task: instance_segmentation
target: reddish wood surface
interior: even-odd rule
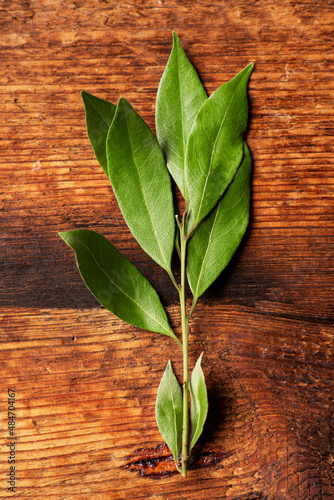
[[[0,381],[0,498],[41,499],[143,499],[318,500],[334,498],[333,389],[333,42],[334,3],[330,1],[245,0],[225,1],[130,0],[123,3],[111,1],[3,0],[0,13],[1,170],[0,197],[1,244]],[[95,160],[86,134],[80,90],[86,90],[114,102],[123,94],[153,128],[156,89],[171,48],[174,28],[209,93],[241,70],[250,61],[256,62],[250,85],[251,118],[248,137],[254,168],[251,224],[241,247],[230,266],[201,300],[191,322],[190,357],[191,366],[204,349],[204,371],[208,383],[210,411],[204,434],[196,450],[194,468],[185,480],[175,473],[156,426],[154,412],[156,391],[167,360],[172,357],[176,372],[181,375],[181,359],[171,341],[125,324],[99,307],[80,281],[71,252],[57,236],[57,231],[87,227],[104,233],[147,276],[159,292],[173,324],[178,330],[180,323],[177,298],[167,276],[141,250],[127,230],[106,177]],[[8,455],[7,388],[16,389],[16,494],[7,491]]]

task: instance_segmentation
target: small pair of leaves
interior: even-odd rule
[[[188,247],[187,274],[189,284],[196,301],[217,278],[230,261],[241,241],[247,227],[249,218],[250,196],[251,158],[246,143],[244,143],[244,157],[233,180],[215,208],[210,213],[200,224],[190,239]]]
[[[77,230],[59,233],[63,240],[75,251],[77,264],[82,278],[89,290],[103,306],[121,319],[140,328],[170,336],[179,343],[170,326],[164,309],[156,292],[152,286],[136,267],[132,264],[103,236],[93,231],[87,230]]]
[[[182,441],[183,409],[182,391],[177,379],[173,372],[170,361],[169,360],[159,386],[156,403],[156,417],[160,433],[173,454],[176,465],[178,468],[178,460],[181,449]],[[189,451],[193,448],[201,434],[207,416],[208,406],[207,393],[204,376],[201,366],[202,353],[197,361],[190,378],[191,412],[191,433]]]
[[[132,233],[145,252],[149,255],[170,274],[171,261],[174,245],[175,225],[173,201],[170,177],[167,170],[162,152],[154,135],[148,126],[128,102],[123,97],[119,101],[117,107],[106,101],[83,91],[82,95],[85,106],[87,130],[93,149],[99,162],[106,173],[113,187],[117,200],[127,224]]]

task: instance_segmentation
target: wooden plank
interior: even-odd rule
[[[3,0],[0,13],[0,49],[1,140],[0,175],[1,272],[0,299],[1,432],[0,498],[97,499],[145,499],[320,500],[334,498],[333,451],[333,108],[333,1],[210,1],[143,0],[139,2],[38,0],[27,2]],[[172,45],[171,29],[176,29],[209,94],[252,60],[256,63],[249,87],[251,115],[248,138],[254,166],[251,222],[241,248],[226,271],[202,298],[191,321],[190,350],[191,366],[204,349],[204,371],[208,383],[210,411],[204,434],[195,452],[194,467],[186,481],[174,473],[172,462],[158,432],[154,416],[155,394],[167,360],[171,358],[177,374],[181,375],[181,358],[170,340],[126,325],[99,307],[80,281],[71,252],[57,236],[58,231],[82,227],[94,229],[106,235],[150,280],[157,289],[177,332],[181,329],[176,294],[165,273],[147,257],[129,234],[107,179],[95,161],[86,135],[80,91],[84,89],[114,102],[123,94],[154,130],[155,93]],[[7,391],[16,389],[16,493],[7,491],[9,446]]]
[[[7,331],[7,337],[2,339],[2,367],[7,385],[16,389],[17,453],[19,460],[17,479],[22,497],[60,495],[65,483],[68,496],[75,498],[87,492],[95,494],[95,482],[99,481],[98,492],[108,492],[112,482],[113,498],[125,498],[133,488],[134,499],[152,496],[158,483],[149,477],[144,480],[137,472],[148,473],[142,456],[152,458],[148,476],[156,474],[152,453],[161,440],[154,419],[155,393],[164,368],[163,362],[172,354],[177,374],[181,373],[181,360],[170,340],[125,325],[103,310],[28,310],[24,308],[2,319],[2,329]],[[223,315],[220,306],[201,306],[191,328],[191,365],[195,362],[200,352],[205,351],[204,369],[208,382],[210,413],[206,430],[196,453],[205,457],[209,465],[190,472],[189,479],[183,484],[178,475],[171,475],[160,488],[202,498],[203,490],[198,485],[212,488],[212,499],[217,487],[230,492],[227,497],[254,490],[273,498],[277,489],[288,498],[302,498],[311,483],[300,484],[300,472],[312,472],[312,480],[319,488],[323,483],[321,471],[315,467],[323,450],[327,449],[330,430],[322,424],[331,419],[333,382],[328,379],[328,357],[334,355],[330,327],[276,317],[274,331],[272,318],[245,308],[225,305]],[[172,320],[177,323],[178,310],[169,309]],[[211,320],[203,334],[202,327],[208,314]],[[6,416],[3,412],[1,427],[6,428]],[[292,339],[286,347],[286,331]],[[316,439],[310,441],[310,432]]]

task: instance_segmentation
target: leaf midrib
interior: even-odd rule
[[[199,397],[197,397],[199,394],[199,386],[200,388],[199,381],[196,385],[191,381],[199,362],[199,369],[201,374],[203,374],[201,366],[201,362],[203,353],[202,353],[197,361],[190,379],[190,386],[191,404],[191,408],[193,412],[196,419],[196,429],[191,431],[190,444],[190,451],[196,443],[201,433],[196,437],[197,434],[200,429],[200,417],[202,414],[202,407],[199,401]],[[195,395],[194,385],[196,390],[196,394]],[[192,393],[193,395],[195,397],[192,397]]]
[[[238,83],[233,94],[231,98],[228,106],[226,110],[221,124],[218,131],[212,150],[210,158],[210,165],[208,173],[206,177],[201,199],[196,219],[195,219],[193,227],[196,227],[197,225],[204,199],[210,174],[211,174],[212,166],[213,159],[217,142],[222,130],[224,122],[225,122],[226,116],[234,98],[238,88],[242,80],[242,78]]]
[[[175,441],[175,450],[177,453],[178,449],[178,439],[177,441],[178,433],[177,423],[176,412],[176,408],[173,390],[172,391],[171,375],[172,369],[170,364],[170,367],[168,375],[168,383],[170,391],[172,404],[173,408],[173,419],[174,423]],[[178,457],[175,456],[176,461]]]
[[[158,236],[152,216],[150,209],[147,202],[145,191],[143,187],[139,166],[138,166],[134,153],[134,149],[132,144],[131,135],[129,131],[127,116],[125,116],[125,121],[127,129],[132,155],[133,161],[135,165],[140,183],[141,191],[143,196],[144,202],[148,212],[150,219],[153,231],[160,250],[160,252],[166,267],[165,268],[167,271],[170,270],[170,267],[166,260],[165,255],[161,246],[159,237]]]
[[[201,270],[198,278],[195,297],[196,296],[198,298],[197,294],[201,283],[201,280],[209,250],[212,243],[212,236],[216,223],[221,203],[222,203],[222,199],[221,199],[217,207],[215,218],[211,227],[209,238],[209,240],[205,254],[202,261]],[[230,231],[233,228],[240,222],[247,211],[245,208],[242,214],[239,218],[234,224],[233,226],[227,233],[225,232],[224,234],[228,234]],[[246,191],[244,191],[241,197],[240,196],[239,202],[244,198]],[[236,206],[237,204],[233,205]],[[219,236],[222,237],[222,235]]]
[[[221,203],[221,201],[220,201],[217,208],[214,221],[213,222],[211,229],[208,243],[206,251],[202,261],[201,271],[200,272],[197,283],[196,292],[194,295],[194,299],[196,297],[197,300],[198,296],[198,291],[200,283],[204,268],[204,266],[211,244],[212,237],[213,231],[214,228],[216,223]]]
[[[180,104],[181,110],[181,121],[182,133],[183,155],[182,157],[183,161],[183,185],[185,193],[185,199],[187,199],[186,168],[186,160],[185,156],[186,146],[185,134],[184,119],[183,101],[182,97],[180,81],[180,77],[179,56],[179,41],[176,46],[176,55],[177,75],[178,79],[179,97]]]
[[[192,432],[190,440],[190,449],[192,449],[198,438],[197,434],[200,428],[199,418],[200,416],[200,406],[197,402],[195,396],[191,402],[192,407],[194,408],[193,413],[194,418],[196,425],[195,429]]]

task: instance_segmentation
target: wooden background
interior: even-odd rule
[[[0,376],[0,498],[41,499],[146,499],[317,500],[334,498],[333,327],[333,129],[334,125],[333,40],[334,2],[327,0],[212,0],[131,0],[120,2],[109,0],[2,0],[0,8],[1,177],[0,186],[1,255]],[[242,246],[226,271],[200,301],[191,324],[190,347],[191,366],[204,349],[204,370],[208,385],[210,412],[203,437],[196,449],[195,467],[186,480],[173,473],[173,466],[156,427],[154,412],[156,391],[167,360],[171,357],[177,374],[181,374],[181,359],[171,340],[127,325],[99,307],[80,280],[71,250],[58,238],[57,231],[87,227],[104,233],[156,286],[173,324],[179,332],[180,321],[176,294],[166,274],[145,255],[131,237],[117,206],[110,184],[95,160],[86,133],[80,91],[85,90],[115,102],[123,94],[153,128],[156,90],[171,49],[173,28],[176,32],[209,93],[240,71],[250,61],[256,62],[249,87],[251,112],[248,141],[253,158],[252,220]],[[16,390],[16,494],[7,492],[8,455],[7,388]]]

